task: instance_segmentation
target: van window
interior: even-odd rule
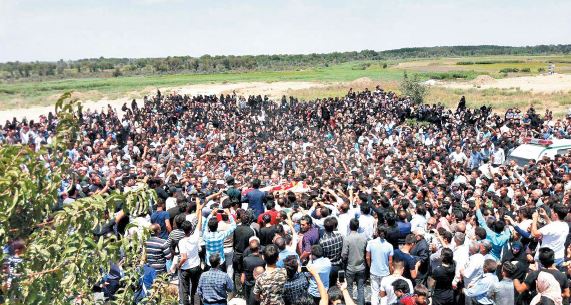
[[[567,149],[559,149],[557,150],[557,154],[562,155],[564,155],[568,153],[569,152],[569,148],[565,148]]]

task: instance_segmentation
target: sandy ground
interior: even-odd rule
[[[491,88],[508,89],[514,89],[518,88],[524,91],[530,91],[540,93],[550,93],[571,91],[571,74],[554,74],[552,75],[526,76],[522,77],[515,77],[500,79],[494,79],[488,76],[482,75],[471,81],[467,82],[444,82],[431,80],[427,82],[428,85],[441,86],[449,88],[470,89],[487,89]]]
[[[325,83],[309,82],[273,82],[269,83],[263,82],[246,82],[242,83],[203,84],[175,87],[171,87],[159,88],[164,95],[172,92],[176,92],[180,94],[197,95],[226,94],[230,94],[234,91],[239,95],[267,95],[273,98],[280,98],[289,90],[296,90],[327,86]],[[14,117],[21,118],[25,117],[30,120],[39,118],[40,115],[47,115],[50,111],[54,111],[54,106],[32,107],[31,108],[6,110],[0,111],[0,122],[4,122],[10,120]],[[124,102],[130,104],[132,98],[127,97],[116,99],[103,98],[95,101],[82,99],[82,93],[76,95],[82,102],[83,109],[99,110],[106,109],[108,103],[119,111]],[[131,92],[126,94],[126,96],[137,96],[152,95],[156,93],[156,88],[151,88],[136,92]],[[141,101],[140,97],[137,101]]]

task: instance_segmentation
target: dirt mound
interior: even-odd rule
[[[496,81],[497,80],[488,75],[480,75],[476,77],[471,83],[475,85],[485,85],[494,84]]]
[[[349,82],[348,84],[353,87],[361,87],[372,86],[376,82],[371,79],[367,77],[362,77]],[[370,87],[369,89],[371,89]]]

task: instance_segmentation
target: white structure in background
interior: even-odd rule
[[[555,72],[555,65],[552,63],[550,63],[548,67],[548,75],[553,75]]]

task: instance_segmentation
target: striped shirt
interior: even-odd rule
[[[160,238],[156,236],[151,236],[145,243],[147,261],[148,265],[160,273],[166,271],[166,261],[171,258],[171,252],[166,240]]]
[[[185,237],[185,232],[180,229],[176,229],[172,231],[171,231],[168,238],[167,243],[168,246],[170,250],[173,255],[178,255],[179,253],[178,247],[178,243],[181,239]]]

